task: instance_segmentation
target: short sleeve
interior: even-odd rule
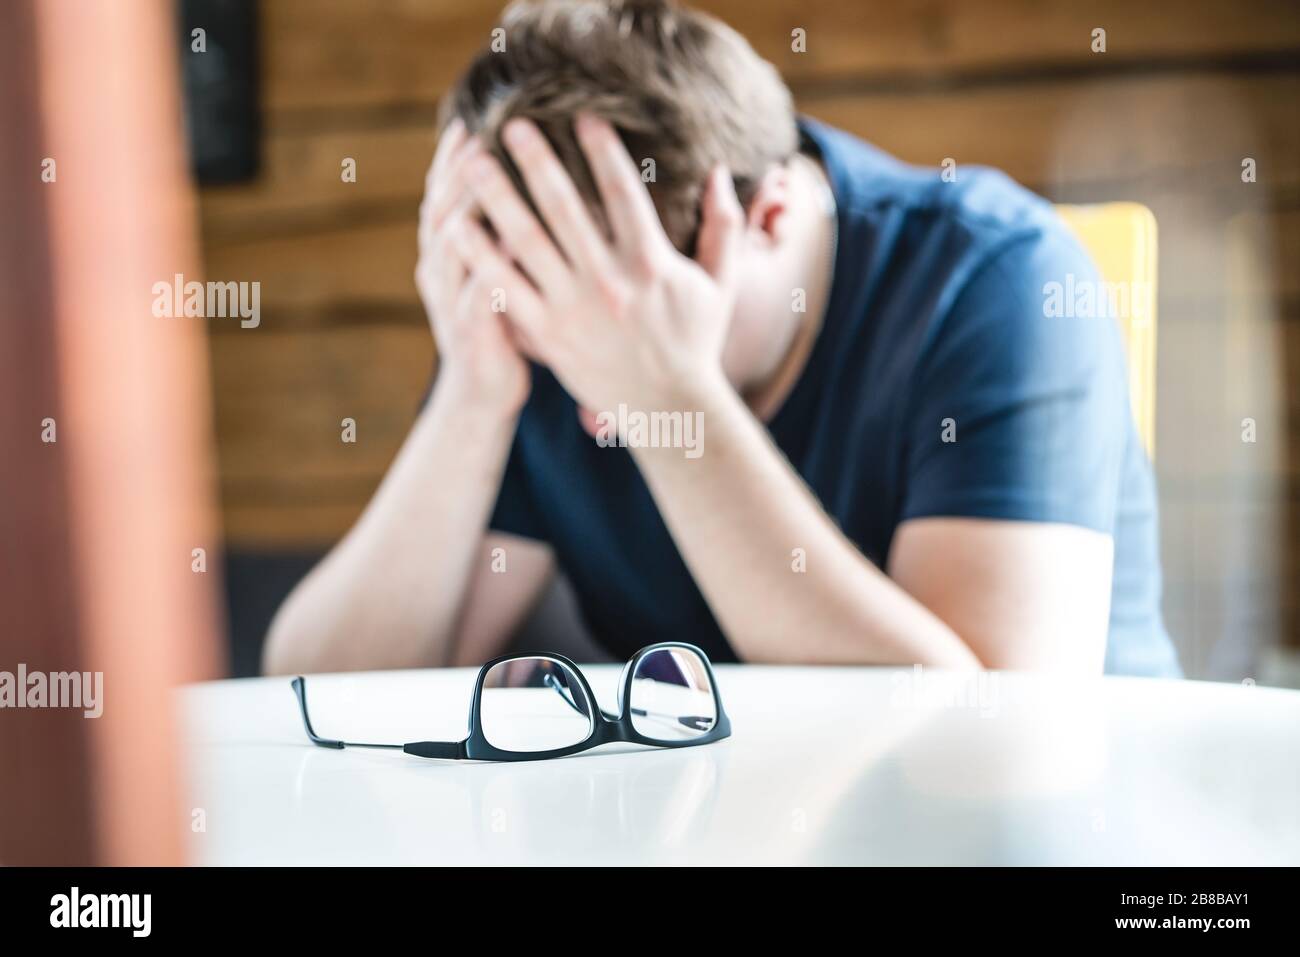
[[[901,520],[930,516],[955,516],[1074,524],[1113,534],[1123,457],[1131,425],[1121,335],[1114,315],[1088,306],[1086,297],[1074,295],[1090,282],[1097,293],[1097,274],[1089,259],[1062,227],[1060,234],[1049,228],[1018,237],[993,254],[973,273],[920,355],[904,430],[908,441]]]

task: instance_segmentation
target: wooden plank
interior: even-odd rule
[[[433,369],[432,337],[421,314],[404,324],[369,327],[337,327],[306,333],[279,333],[261,329],[211,335],[216,424],[220,449],[220,485],[223,521],[229,548],[316,548],[332,543],[349,527],[367,503],[412,424]],[[342,442],[342,419],[356,420],[356,443]]]
[[[795,85],[854,80],[896,84],[941,75],[1076,70],[1101,73],[1134,66],[1145,69],[1192,60],[1229,60],[1292,53],[1300,47],[1300,20],[1288,4],[1257,0],[1227,4],[1214,0],[1099,0],[1085,5],[1063,0],[990,0],[977,4],[955,0],[895,0],[889,3],[846,3],[841,0],[704,0],[694,5],[717,14],[741,31]],[[502,4],[497,0],[435,0],[384,3],[362,19],[354,0],[280,0],[261,4],[265,103],[273,110],[315,109],[433,102],[458,75],[474,51],[486,45]],[[1092,53],[1092,29],[1101,26],[1107,30],[1107,53]],[[806,30],[806,53],[792,50],[791,30]],[[364,42],[357,32],[364,22]]]
[[[1267,266],[1270,283],[1268,294],[1277,302],[1292,303],[1300,299],[1300,204],[1272,211],[1263,217],[1264,223],[1266,248]],[[1296,372],[1300,375],[1300,366],[1296,366]],[[1293,311],[1292,318],[1300,321]],[[1300,396],[1300,388],[1294,392]]]
[[[303,312],[310,323],[341,315],[354,321],[371,311],[413,308],[419,302],[413,276],[417,257],[416,238],[416,208],[411,206],[408,218],[397,222],[232,243],[209,243],[206,249],[206,271],[210,279],[260,282],[262,322],[277,330]],[[239,325],[232,320],[224,325],[236,331]]]
[[[221,448],[221,501],[227,545],[252,549],[316,549],[336,540],[362,512],[410,429],[433,369],[433,338],[422,319],[405,325],[338,327],[302,334],[260,331],[212,335],[212,361],[218,442]],[[344,416],[356,420],[356,442],[342,442]]]
[[[298,128],[271,120],[265,132],[262,167],[255,183],[207,188],[200,192],[200,211],[205,240],[241,239],[251,234],[297,232],[331,227],[341,222],[360,223],[382,216],[392,219],[396,210],[414,215],[413,207],[421,198],[425,175],[436,143],[432,121],[375,128],[363,126],[343,130]],[[343,182],[341,172],[344,159],[355,160],[356,182]]]
[[[1077,201],[1086,198],[1077,187],[1094,184],[1093,197],[1122,185],[1128,187],[1123,198],[1141,198],[1133,190],[1169,190],[1177,183],[1203,192],[1240,189],[1242,157],[1269,157],[1269,184],[1293,188],[1300,180],[1300,130],[1294,106],[1300,96],[1300,72],[1257,77],[1193,73],[1141,78],[1126,77],[990,87],[960,92],[935,91],[901,95],[836,95],[806,99],[802,104],[810,114],[871,141],[908,162],[937,166],[947,156],[959,163],[989,165],[1048,195]]]
[[[1252,476],[1262,479],[1286,470],[1287,442],[1300,440],[1296,425],[1300,409],[1291,386],[1298,371],[1286,354],[1294,348],[1300,323],[1286,319],[1291,310],[1240,318],[1231,299],[1206,303],[1204,312],[1166,308],[1160,313],[1156,412],[1157,434],[1157,464],[1164,494],[1178,492],[1178,483],[1209,481],[1218,476]],[[1242,442],[1242,419],[1255,419],[1258,440],[1254,445]]]
[[[942,74],[974,75],[1049,72],[1063,68],[1100,72],[1128,65],[1157,68],[1161,63],[1227,59],[1295,50],[1300,44],[1300,27],[1293,14],[1265,1],[1226,5],[1210,0],[1148,0],[1142,3],[1107,0],[1082,4],[1065,0],[988,0],[975,4],[958,0],[906,0],[889,3],[844,3],[839,0],[803,0],[795,5],[785,0],[703,0],[698,6],[713,11],[748,37],[752,45],[794,83],[817,82],[827,77],[895,78],[899,81]],[[791,50],[790,31],[798,26],[807,29],[808,51],[802,55]],[[1106,30],[1107,50],[1103,55],[1092,51],[1092,31],[1100,26]]]
[[[1281,340],[1280,351],[1284,358],[1283,363],[1284,381],[1287,385],[1285,392],[1288,402],[1291,427],[1291,440],[1290,444],[1293,474],[1300,478],[1300,309],[1293,308],[1287,311],[1291,320],[1280,324],[1279,331]]]
[[[1239,191],[1241,157],[1252,156],[1260,163],[1258,190],[1300,189],[1300,130],[1294,104],[1300,100],[1300,69],[1293,73],[1258,76],[1199,73],[993,86],[967,91],[853,95],[834,93],[801,97],[800,109],[859,135],[910,162],[937,165],[944,157],[1001,168],[1016,180],[1072,202],[1112,197],[1119,191],[1167,189],[1179,183],[1201,190]],[[302,125],[271,117],[267,125],[263,171],[253,185],[203,189],[201,210],[205,240],[212,246],[260,236],[295,234],[414,216],[434,145],[431,116],[420,115],[377,127],[363,123],[346,129]],[[357,182],[342,183],[339,165],[346,156],[357,160]]]
[[[250,330],[210,337],[223,486],[234,488],[249,480],[264,481],[287,475],[304,482],[369,480],[384,472],[414,419],[433,369],[432,337],[425,323],[368,327],[338,327],[305,334]],[[341,421],[347,417],[356,421],[356,442],[343,442]]]

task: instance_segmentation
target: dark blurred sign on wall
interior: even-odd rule
[[[260,128],[257,97],[258,65],[256,0],[178,0],[178,22],[187,132],[192,171],[201,185],[242,182],[255,176],[258,167]]]

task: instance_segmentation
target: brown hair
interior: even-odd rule
[[[604,225],[597,192],[571,127],[576,112],[588,111],[613,123],[638,166],[653,158],[655,179],[647,183],[666,233],[678,249],[691,255],[698,226],[700,197],[710,168],[721,162],[731,171],[741,203],[747,206],[768,167],[787,161],[797,149],[798,136],[790,94],[774,68],[755,53],[746,40],[719,20],[664,0],[517,0],[503,11],[496,39],[476,56],[442,105],[442,124],[457,116],[502,160],[520,192],[529,198],[518,173],[500,145],[500,129],[507,119],[522,115],[538,124],[588,202],[597,221]]]

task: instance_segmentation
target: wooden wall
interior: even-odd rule
[[[1169,619],[1194,673],[1249,673],[1238,636],[1244,630],[1266,641],[1297,633],[1293,591],[1300,538],[1300,387],[1300,68],[1300,13],[1293,4],[1256,0],[1036,0],[702,0],[781,69],[804,111],[854,132],[915,163],[991,164],[1056,201],[1136,199],[1154,208],[1161,229],[1158,430]],[[437,98],[489,33],[500,5],[462,0],[266,0],[261,4],[265,167],[255,185],[204,191],[201,215],[209,278],[262,281],[262,325],[211,324],[225,530],[233,550],[324,548],[358,515],[407,430],[434,361],[430,336],[413,287],[416,208],[430,151]],[[340,419],[357,419],[359,442],[340,442]],[[348,156],[357,162],[357,182],[342,183],[339,164]],[[1240,180],[1245,156],[1257,161],[1258,183]],[[1256,419],[1257,443],[1240,441],[1245,417]],[[1092,52],[1092,30],[1105,28],[1107,52]],[[807,52],[792,51],[791,30],[806,30]]]

